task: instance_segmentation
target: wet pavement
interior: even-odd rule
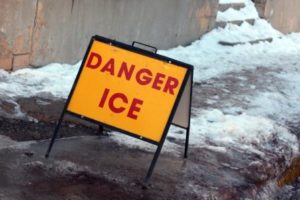
[[[49,159],[45,159],[44,155],[47,149],[55,124],[63,108],[64,100],[53,98],[34,97],[30,98],[18,98],[15,102],[5,99],[0,100],[0,114],[5,117],[0,118],[0,135],[4,135],[12,139],[5,147],[0,149],[0,199],[7,200],[64,199],[68,200],[103,199],[213,199],[221,200],[244,199],[275,199],[280,200],[297,199],[299,195],[298,186],[300,181],[282,188],[277,186],[277,180],[288,167],[292,160],[292,151],[288,144],[279,143],[276,139],[269,141],[271,145],[277,146],[281,151],[275,152],[264,149],[258,149],[265,154],[257,152],[242,150],[235,147],[226,147],[226,151],[222,151],[217,148],[213,149],[192,146],[189,151],[189,158],[183,159],[181,155],[164,152],[160,156],[148,189],[142,189],[142,182],[155,152],[131,147],[115,142],[110,136],[100,136],[96,126],[68,117],[63,124],[60,134],[61,139],[56,142]],[[214,108],[223,109],[235,106],[245,110],[249,108],[244,95],[256,95],[256,91],[267,91],[275,87],[273,83],[280,84],[280,81],[273,74],[281,69],[271,71],[266,68],[258,68],[254,70],[245,70],[241,72],[227,74],[220,78],[211,79],[194,85],[193,104],[193,112],[200,108]],[[292,132],[299,136],[297,122],[287,122]],[[170,141],[181,145],[184,142],[166,138]]]
[[[32,142],[18,142],[0,150],[0,199],[26,200],[45,199],[67,199],[71,200],[76,199],[229,199],[264,199],[265,196],[270,197],[276,193],[279,189],[276,184],[276,179],[286,167],[286,161],[283,156],[270,152],[264,157],[258,154],[242,152],[237,149],[229,149],[225,152],[202,148],[190,148],[189,156],[186,160],[179,156],[166,152],[161,155],[159,159],[149,186],[147,190],[142,189],[143,180],[153,156],[153,152],[129,147],[117,143],[109,136],[96,136],[97,132],[95,129],[78,126],[71,128],[67,125],[61,131],[63,135],[75,130],[89,135],[76,136],[58,139],[48,160],[44,156],[50,140],[39,140]],[[2,124],[9,128],[9,124],[25,136],[27,131],[31,132],[30,126],[38,127],[40,123],[28,122],[22,122],[2,119]],[[25,140],[29,138],[16,135],[14,139]],[[50,132],[50,125],[41,127]]]

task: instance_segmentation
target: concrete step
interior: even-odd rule
[[[231,46],[242,45],[248,43],[252,44],[256,44],[260,42],[272,42],[273,40],[273,38],[269,37],[271,38],[268,38],[258,39],[246,42],[233,42],[223,41],[219,41],[218,43],[224,46]]]
[[[254,25],[255,19],[247,19],[245,20],[226,21],[217,21],[215,27],[217,28],[221,27],[219,28],[223,28],[228,24],[234,24],[239,26],[244,22],[246,21],[247,22],[252,25]]]
[[[230,8],[232,8],[236,10],[240,10],[240,9],[245,7],[245,4],[243,3],[230,3],[226,4],[219,4],[219,11],[223,12]]]

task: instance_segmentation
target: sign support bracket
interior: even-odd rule
[[[189,104],[189,108],[188,112],[189,112],[188,116],[189,116],[188,120],[188,124],[187,128],[183,128],[186,130],[186,133],[185,147],[184,154],[184,158],[187,158],[189,143],[190,130],[191,112],[192,97],[193,85],[193,68],[190,72],[190,81],[191,81],[190,85]],[[165,133],[163,140],[162,138],[162,140],[158,145],[157,149],[155,153],[149,168],[146,176],[143,183],[143,189],[147,189],[148,184],[151,177],[157,161],[159,157],[166,135]]]
[[[147,51],[152,52],[156,54],[158,49],[155,47],[150,45],[135,41],[132,42],[132,47],[134,47]]]

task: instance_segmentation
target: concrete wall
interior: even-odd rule
[[[266,17],[264,16],[265,8],[267,0],[254,0],[253,3],[254,1],[255,5],[260,17],[262,18]]]
[[[28,65],[38,66],[53,62],[74,63],[82,58],[88,44],[90,37],[96,34],[118,40],[123,42],[130,43],[135,40],[142,42],[164,49],[187,44],[196,39],[214,27],[215,19],[218,6],[218,0],[123,0],[0,0],[1,9],[0,16],[0,68],[13,69]]]
[[[275,28],[284,33],[296,32],[300,32],[300,11],[299,13],[300,5],[300,0],[255,0],[259,2],[261,1],[261,6],[263,11],[261,13],[262,17],[266,18],[272,25]]]
[[[34,23],[36,7],[36,0],[5,0],[7,1],[0,0],[0,6],[1,4],[0,13],[0,67],[6,69],[11,69],[13,65],[18,65],[18,63],[25,59],[29,63],[29,55],[31,51],[32,45],[32,35]]]

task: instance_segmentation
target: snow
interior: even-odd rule
[[[250,106],[254,108],[250,111],[252,114],[259,113],[263,116],[268,117],[274,119],[278,121],[278,117],[285,119],[293,120],[293,116],[295,118],[299,117],[300,113],[300,90],[299,86],[300,82],[299,78],[300,76],[299,66],[293,66],[288,68],[288,72],[286,69],[280,73],[275,75],[279,80],[283,81],[284,84],[281,85],[281,87],[276,87],[277,91],[271,91],[263,92],[258,96],[251,98]]]
[[[0,135],[0,150],[3,149],[26,149],[32,144],[36,142],[33,141],[25,142],[21,142],[15,141],[10,138],[6,136]]]
[[[298,150],[297,146],[297,140],[296,136],[290,134],[287,129],[276,124],[271,120],[262,117],[256,116],[251,116],[246,114],[242,114],[237,116],[223,114],[221,110],[213,109],[211,110],[205,110],[199,113],[197,117],[192,119],[192,133],[198,133],[191,141],[191,145],[197,145],[200,141],[208,143],[213,143],[217,146],[226,147],[226,146],[237,147],[249,151],[257,152],[258,148],[267,149],[269,146],[268,141],[272,140],[272,138],[278,138],[284,143],[289,143],[293,147],[295,154]]]
[[[240,26],[229,24],[224,28],[217,28],[208,33],[187,47],[179,47],[165,51],[161,51],[157,53],[194,65],[194,81],[200,83],[223,78],[226,74],[237,73],[247,70],[255,70],[259,67],[269,70],[271,74],[267,74],[264,90],[259,83],[255,83],[240,85],[240,87],[249,87],[253,92],[236,94],[229,89],[224,88],[224,93],[232,93],[229,99],[217,108],[210,106],[198,108],[194,107],[191,123],[190,145],[196,147],[205,148],[215,151],[226,153],[228,148],[235,148],[256,153],[262,155],[264,150],[280,151],[280,144],[288,144],[292,149],[294,153],[298,153],[298,144],[296,136],[290,133],[285,126],[285,122],[299,119],[300,107],[300,33],[293,33],[285,36],[276,30],[266,21],[258,18],[257,12],[254,13],[254,6],[250,0],[245,0],[246,7],[239,12],[229,10],[219,14],[219,19],[231,20],[243,14],[245,10],[251,11],[251,16],[256,18],[254,26],[245,22]],[[0,70],[0,97],[13,102],[19,97],[26,97],[39,96],[47,98],[55,97],[60,98],[67,98],[81,62],[74,65],[60,64],[56,63],[35,69],[24,69],[10,73]],[[165,146],[162,150],[178,153],[183,147],[185,135],[181,129],[171,126]],[[112,138],[122,144],[153,151],[155,146],[122,134],[113,132]],[[207,100],[208,106],[220,101],[220,96],[212,95]],[[272,37],[272,42],[260,42],[256,44],[249,44],[250,41]],[[241,44],[234,46],[223,46],[219,44],[220,40]],[[242,2],[241,0],[223,0],[219,3],[231,3]],[[247,107],[234,104],[234,99],[244,103]],[[247,77],[237,76],[240,81],[248,81]],[[179,143],[174,143],[170,138],[175,139]],[[277,140],[277,145],[273,144],[273,140]]]
[[[222,4],[236,3],[243,3],[246,1],[244,0],[219,0],[219,3]]]
[[[44,95],[50,94],[59,98],[66,98],[80,66],[81,61],[73,66],[72,65],[64,64],[53,63],[37,69],[28,68],[9,73],[3,70],[0,71],[0,96],[5,97],[27,97]]]
[[[300,49],[299,45],[293,40],[296,34],[283,37],[282,34],[275,30],[264,20],[256,20],[254,27],[245,22],[242,26],[232,25],[227,25],[224,29],[220,28],[212,30],[209,34],[204,35],[201,40],[196,41],[187,47],[180,47],[165,51],[159,51],[159,53],[191,64],[195,66],[195,80],[199,81],[212,78],[231,71],[239,71],[243,69],[250,69],[259,66],[278,67],[277,65],[285,62],[286,55],[298,53]],[[247,42],[252,40],[256,40],[260,38],[264,39],[269,37],[273,38],[273,43],[263,42],[255,45],[247,44],[234,46],[234,48],[220,45],[217,42],[226,40],[228,42]],[[296,37],[299,37],[299,32]]]
[[[90,168],[86,166],[82,166],[72,162],[64,160],[58,160],[60,161],[55,160],[53,164],[49,165],[47,165],[44,163],[40,161],[32,161],[25,164],[26,167],[31,168],[37,168],[42,169],[46,171],[49,171],[49,173],[53,173],[62,175],[66,176],[67,175],[72,175],[77,174],[81,172],[93,173],[93,171],[89,169]]]
[[[11,146],[16,144],[18,142],[16,142],[8,137],[1,135],[0,136],[0,149],[3,149]]]
[[[245,6],[246,7],[239,9],[241,10],[236,10],[232,8],[230,8],[226,10],[223,12],[218,12],[216,21],[223,21],[227,22],[240,20],[253,19],[258,19],[259,17],[253,2],[250,0],[246,0],[245,2],[244,0]]]
[[[300,36],[299,33],[279,38],[277,34],[269,34],[273,37],[273,42],[261,42],[255,45],[247,44],[234,46],[234,48],[220,45],[217,43],[225,39],[229,40],[233,40],[236,42],[240,42],[244,40],[248,40],[248,32],[246,27],[244,31],[236,30],[231,30],[234,32],[243,32],[238,35],[233,35],[230,37],[230,31],[226,28],[224,29],[216,29],[206,35],[200,40],[196,41],[187,47],[179,47],[166,51],[159,51],[159,53],[190,63],[195,66],[195,80],[199,81],[212,78],[231,71],[239,71],[243,69],[252,69],[258,66],[266,66],[275,68],[281,66],[285,66],[291,63],[291,61],[287,59],[287,56],[300,57],[298,53],[300,49],[298,44],[292,38]]]

